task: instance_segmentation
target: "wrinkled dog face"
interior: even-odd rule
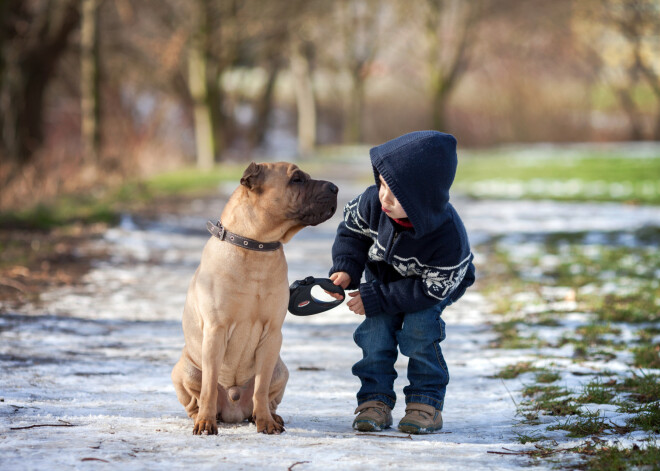
[[[263,163],[259,164],[251,163],[241,179],[241,184],[257,194],[266,201],[275,203],[275,207],[281,208],[281,216],[307,226],[313,226],[321,223],[333,216],[337,208],[337,198],[338,188],[331,182],[313,179],[294,164],[282,162],[278,163]]]

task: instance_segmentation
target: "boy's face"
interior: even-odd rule
[[[384,180],[382,176],[379,175],[380,182],[379,195],[379,199],[381,203],[383,212],[385,212],[390,218],[399,219],[408,218],[406,213]]]

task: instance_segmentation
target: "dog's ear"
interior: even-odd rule
[[[251,190],[257,190],[260,186],[262,182],[263,178],[262,166],[253,162],[247,167],[240,181],[241,185],[245,186]]]

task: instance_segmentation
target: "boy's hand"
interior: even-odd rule
[[[351,279],[349,274],[345,272],[336,272],[330,275],[330,280],[332,280],[334,284],[340,286],[344,289],[350,284]],[[336,299],[344,299],[340,294],[326,291],[324,292],[328,294]]]
[[[359,315],[365,315],[365,310],[361,298],[359,290],[347,294],[353,299],[347,301],[347,305],[351,311]],[[341,286],[344,290],[350,283],[351,279],[349,274],[345,272],[336,272],[329,276],[334,284]],[[325,292],[337,299],[342,299],[341,295],[335,293]]]
[[[363,303],[361,299],[360,290],[349,293],[349,295],[352,299],[347,302],[347,305],[352,312],[359,315],[365,315],[365,309]]]
[[[336,272],[331,275],[330,276],[330,280],[332,280],[334,284],[340,286],[344,289],[350,284],[351,280],[351,278],[349,274],[345,272]]]

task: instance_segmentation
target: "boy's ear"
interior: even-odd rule
[[[262,166],[253,162],[247,167],[240,181],[241,185],[245,186],[251,190],[255,190],[259,188],[262,182],[263,178]]]

